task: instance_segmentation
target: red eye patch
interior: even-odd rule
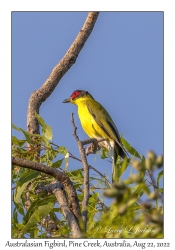
[[[77,90],[73,92],[71,96],[72,99],[76,98],[81,92]]]

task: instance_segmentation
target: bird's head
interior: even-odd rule
[[[85,99],[90,98],[94,99],[93,98],[88,92],[88,91],[81,90],[77,90],[73,92],[70,97],[64,100],[63,103],[71,103],[77,105],[79,101]]]

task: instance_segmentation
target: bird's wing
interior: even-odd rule
[[[94,119],[100,127],[107,135],[108,136],[112,139],[124,150],[124,149],[121,142],[119,133],[117,128],[109,114],[100,103],[96,102],[95,105],[93,103],[87,102],[86,103],[88,110],[93,117]]]

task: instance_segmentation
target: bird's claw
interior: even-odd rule
[[[91,143],[86,149],[85,153],[87,154],[85,155],[94,154],[99,150],[100,150],[101,147],[98,145],[98,142],[96,146],[94,143]]]

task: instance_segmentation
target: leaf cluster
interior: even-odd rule
[[[154,152],[149,151],[146,158],[138,153],[124,138],[121,138],[123,144],[131,157],[123,160],[119,158],[117,164],[116,183],[109,187],[105,174],[94,177],[90,176],[90,196],[88,206],[88,215],[87,232],[85,237],[90,238],[163,238],[163,189],[160,181],[163,176],[163,156],[156,156]],[[46,174],[12,165],[12,192],[13,196],[12,229],[12,238],[39,238],[54,237],[58,238],[71,237],[71,233],[54,195],[50,194],[37,194],[36,189],[40,186],[44,186],[54,181],[54,179]],[[28,160],[45,164],[54,168],[58,168],[66,173],[74,184],[74,186],[77,191],[80,207],[84,197],[83,182],[84,178],[83,173],[83,168],[73,170],[69,170],[69,158],[70,154],[67,148],[63,146],[56,146],[52,141],[52,130],[38,114],[36,116],[42,129],[42,135],[31,134],[13,124],[13,128],[23,133],[24,139],[22,140],[12,135],[12,154],[14,157],[23,158]],[[108,158],[109,154],[103,148],[100,152],[102,159]],[[129,177],[125,178],[127,172],[130,167],[130,172]],[[27,197],[28,197],[31,206],[27,207]],[[51,219],[49,223],[46,219],[48,215]],[[52,229],[51,224],[57,225]]]

